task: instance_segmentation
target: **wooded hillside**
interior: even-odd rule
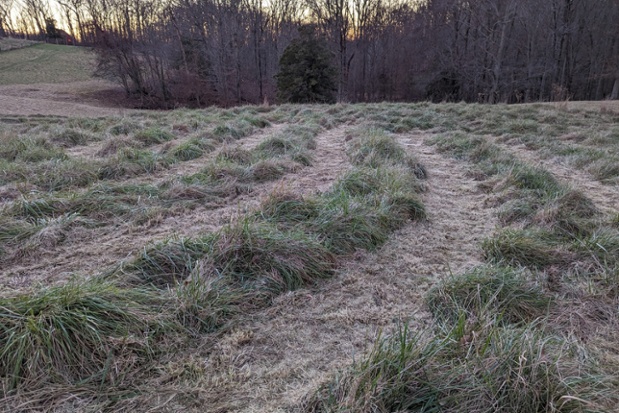
[[[417,100],[485,102],[523,102],[573,99],[578,100],[618,99],[619,93],[619,2],[615,0],[481,0],[477,1],[451,0],[213,0],[54,0],[21,0],[18,8],[12,7],[16,0],[0,0],[0,34],[44,36],[60,27],[84,45],[94,45],[99,53],[99,75],[118,80],[129,92],[142,95],[145,106],[172,106],[178,103],[200,106],[210,104],[229,105],[276,101],[276,80],[281,56],[303,25],[312,25],[317,35],[329,47],[336,75],[337,101],[412,101]]]

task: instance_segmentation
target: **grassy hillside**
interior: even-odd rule
[[[90,79],[94,68],[94,57],[87,48],[46,44],[38,44],[33,46],[8,51],[0,53],[0,85],[47,83],[66,83]]]
[[[31,41],[27,40],[8,37],[0,37],[0,52],[3,52],[16,49],[20,49],[26,47],[33,46],[40,43],[40,42]]]
[[[94,119],[4,116],[0,125],[0,411],[215,411],[388,412],[396,411],[611,412],[619,405],[619,288],[619,112],[612,108],[572,109],[562,105],[490,106],[458,104],[382,104],[324,106],[290,105],[143,113]]]

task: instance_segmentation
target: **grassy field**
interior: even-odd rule
[[[616,102],[570,102],[513,106],[450,104],[374,104],[315,106],[266,106],[161,112],[125,112],[80,104],[84,91],[110,87],[89,81],[95,57],[81,48],[41,44],[1,53],[0,148],[0,412],[184,411],[293,412],[618,412],[619,400],[619,108]],[[2,39],[0,48],[24,46]]]
[[[2,37],[4,38],[0,38],[0,52],[3,52],[11,50],[19,49],[39,44],[39,42],[32,41],[21,39],[6,37]]]
[[[94,55],[84,48],[78,47],[44,44],[39,44],[32,46],[2,52],[0,60],[0,85],[11,85],[45,83],[67,83],[87,80],[91,78],[94,62]],[[3,44],[9,40],[2,40]]]
[[[267,106],[132,114],[124,117],[78,118],[1,116],[0,129],[0,411],[210,411],[389,412],[398,411],[613,412],[619,404],[619,288],[619,129],[619,110],[611,105],[580,109],[563,105],[489,106],[458,104],[382,104],[323,106]]]

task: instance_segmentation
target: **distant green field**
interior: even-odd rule
[[[79,47],[44,44],[0,53],[0,85],[47,83],[67,83],[77,81],[90,80],[94,65],[94,56],[88,49]]]

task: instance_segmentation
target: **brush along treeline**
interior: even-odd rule
[[[417,193],[424,187],[420,181],[426,175],[425,168],[404,152],[390,135],[378,129],[358,133],[350,145],[349,155],[354,165],[329,191],[313,196],[303,196],[279,190],[265,199],[260,208],[216,232],[189,238],[171,239],[145,248],[132,259],[100,275],[87,279],[75,279],[61,286],[43,287],[29,293],[4,294],[0,300],[0,368],[3,396],[8,403],[23,401],[27,395],[44,394],[51,389],[81,393],[85,399],[114,404],[115,396],[139,392],[145,380],[156,373],[157,360],[170,352],[179,351],[198,335],[213,332],[234,322],[235,317],[269,305],[275,296],[287,291],[309,286],[332,275],[339,257],[361,249],[375,249],[387,240],[389,233],[410,221],[425,218],[425,211]],[[295,150],[278,141],[270,140],[259,146],[257,150]]]

